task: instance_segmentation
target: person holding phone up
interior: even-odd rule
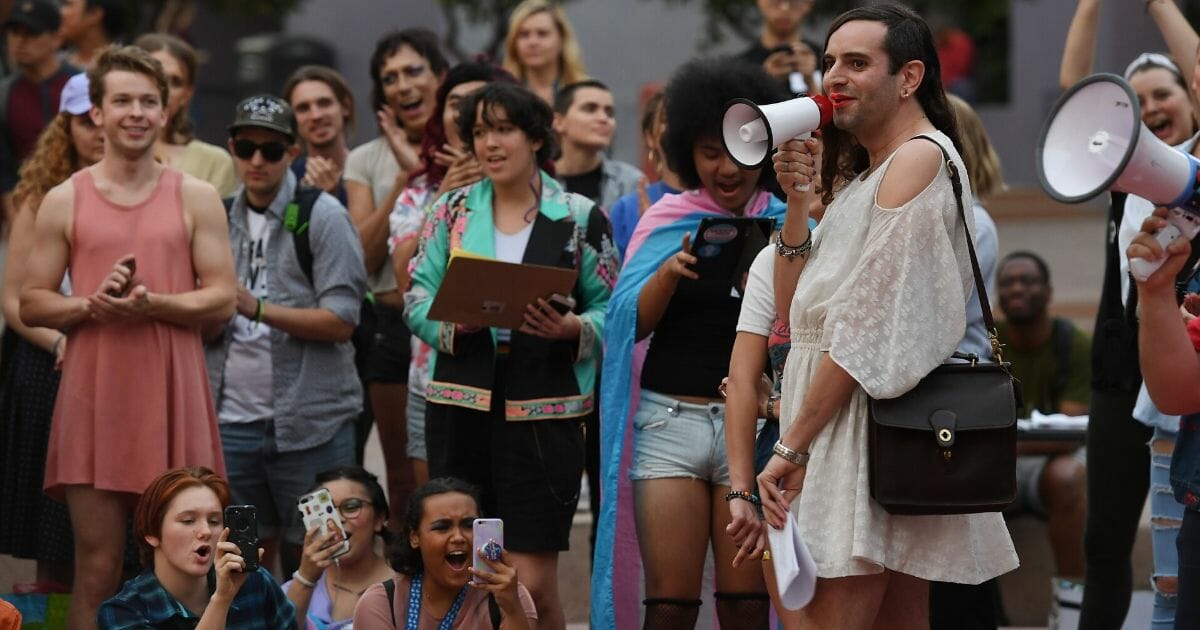
[[[760,568],[751,565],[731,566],[736,547],[724,532],[730,513],[721,504],[732,494],[724,441],[724,404],[717,391],[729,365],[742,298],[731,278],[700,277],[692,267],[699,259],[689,246],[705,218],[747,217],[768,218],[781,217],[786,207],[766,190],[774,179],[771,168],[742,170],[728,156],[721,141],[721,122],[726,102],[739,96],[763,104],[787,97],[762,69],[732,58],[696,60],[678,70],[666,88],[666,131],[662,143],[669,164],[688,189],[683,193],[665,196],[645,212],[630,241],[623,272],[608,313],[601,426],[602,434],[603,504],[592,587],[593,626],[627,628],[637,623],[636,576],[625,550],[631,548],[615,535],[630,492],[620,487],[626,474],[632,482],[633,512],[645,578],[645,628],[692,628],[699,613],[703,566],[710,543],[716,554],[716,612],[723,628],[766,627],[769,603]],[[621,451],[628,425],[632,427],[633,456],[627,462]],[[720,241],[714,228],[705,240]]]
[[[387,526],[389,511],[386,495],[376,476],[358,466],[332,469],[318,473],[312,489],[324,488],[329,492],[333,504],[341,518],[340,529],[333,518],[324,533],[318,524],[306,532],[300,567],[281,588],[296,608],[298,624],[308,630],[338,630],[352,626],[354,610],[360,598],[370,585],[392,577],[393,573],[385,558],[376,553],[375,537],[380,538],[386,545],[392,543],[392,535]],[[349,540],[349,551],[342,552],[344,540]]]
[[[418,487],[411,496],[404,518],[399,541],[393,547],[391,563],[398,575],[367,589],[355,610],[353,626],[372,629],[404,627],[408,630],[471,629],[530,630],[537,626],[538,614],[528,590],[518,580],[518,571],[507,550],[501,551],[499,559],[491,560],[481,554],[488,541],[474,540],[473,524],[480,515],[481,499],[477,488],[459,479],[438,477]],[[480,554],[489,571],[479,571],[472,566],[472,554]]]
[[[256,571],[244,572],[246,562],[236,544],[228,541],[230,530],[224,523],[224,508],[231,502],[228,482],[205,467],[172,468],[153,481],[141,496],[134,511],[134,531],[145,572],[126,582],[119,593],[101,605],[97,623],[102,630],[185,627],[207,630],[224,628],[234,630],[288,630],[296,628],[295,610],[266,569],[260,566]]]
[[[510,556],[526,580],[546,627],[562,627],[565,623],[557,591],[557,553],[569,549],[569,534],[578,499],[584,459],[582,420],[594,407],[595,362],[601,348],[604,315],[619,265],[608,219],[591,200],[567,192],[546,172],[539,169],[555,151],[551,109],[541,99],[521,86],[495,81],[466,96],[460,107],[459,130],[484,168],[484,180],[445,194],[433,206],[423,231],[422,246],[412,267],[412,289],[406,294],[408,323],[413,332],[435,348],[431,379],[427,387],[426,436],[431,477],[454,476],[483,487],[483,510],[504,520]],[[526,305],[525,323],[517,330],[481,329],[428,319],[429,308],[442,283],[452,252],[456,249],[505,261],[578,269],[578,276],[571,292],[575,305],[561,313],[549,299]]]

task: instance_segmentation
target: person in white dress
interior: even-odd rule
[[[768,525],[780,528],[790,510],[816,561],[819,579],[814,599],[802,612],[803,629],[928,628],[928,580],[975,584],[1017,568],[1018,559],[1000,513],[947,516],[901,516],[889,514],[870,497],[867,429],[868,397],[891,398],[907,392],[955,351],[966,326],[966,306],[973,283],[966,238],[942,151],[948,152],[962,179],[964,208],[973,204],[965,168],[956,148],[956,125],[945,96],[932,35],[923,20],[908,8],[881,5],[854,9],[838,17],[830,27],[824,55],[824,89],[834,104],[833,124],[825,128],[821,181],[832,184],[821,191],[828,207],[819,228],[808,230],[808,206],[814,199],[813,187],[815,141],[790,141],[774,157],[780,185],[788,194],[788,211],[778,244],[775,272],[776,310],[790,314],[792,347],[784,370],[779,443],[758,481]],[[965,214],[968,229],[974,230],[973,214]]]

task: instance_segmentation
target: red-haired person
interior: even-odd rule
[[[265,568],[247,572],[237,544],[227,541],[230,531],[224,524],[223,512],[230,501],[229,483],[209,469],[200,467],[170,469],[154,480],[141,496],[134,513],[134,530],[141,560],[146,570],[126,583],[118,594],[100,605],[98,626],[105,629],[160,627],[226,628],[247,630],[296,628],[295,609]],[[254,551],[261,556],[261,548]]]

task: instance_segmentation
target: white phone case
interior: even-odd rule
[[[503,519],[488,519],[480,518],[473,521],[473,541],[474,549],[472,555],[474,568],[479,572],[494,572],[480,556],[479,550],[493,540],[502,549],[504,545]]]
[[[331,495],[326,488],[320,488],[299,498],[298,508],[302,516],[304,528],[306,532],[312,529],[314,525],[320,525],[322,536],[328,535],[331,522],[341,534],[342,540],[340,544],[340,549],[335,552],[332,557],[337,557],[350,551],[350,544],[342,523],[339,511],[334,506]]]

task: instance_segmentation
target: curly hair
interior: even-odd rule
[[[881,22],[888,28],[883,44],[889,63],[888,73],[894,76],[905,63],[915,60],[924,63],[924,76],[914,95],[930,123],[948,137],[959,152],[963,152],[955,117],[947,98],[941,80],[940,64],[931,30],[925,21],[914,11],[906,7],[893,4],[860,7],[847,11],[836,18],[829,28],[824,47],[828,51],[830,37],[846,23],[859,20]],[[869,167],[869,154],[849,133],[839,129],[834,125],[827,125],[822,131],[824,154],[821,170],[821,181],[826,182],[849,181]],[[834,186],[823,186],[822,202],[828,204],[833,202]]]
[[[470,497],[475,503],[477,508],[481,508],[482,502],[479,489],[465,481],[450,477],[434,478],[415,489],[410,497],[398,541],[393,547],[390,563],[394,570],[409,576],[421,574],[424,570],[420,549],[414,547],[409,543],[412,533],[419,531],[424,514],[425,500],[433,496],[450,493],[459,493]]]
[[[702,184],[694,162],[693,147],[701,139],[721,138],[722,121],[727,103],[734,98],[746,98],[756,103],[767,104],[785,100],[789,94],[759,66],[731,57],[694,59],[680,67],[674,74],[665,89],[666,128],[661,143],[669,167],[689,189],[699,188]],[[773,167],[768,163],[761,168],[758,186],[771,191],[776,187]]]
[[[185,75],[184,80],[189,87],[195,87],[199,65],[199,58],[193,47],[185,41],[175,36],[163,33],[148,33],[141,36],[134,42],[134,46],[152,53],[164,51],[173,58],[183,67]],[[194,126],[186,107],[180,107],[168,122],[166,128],[167,138],[171,144],[186,144],[194,138]]]
[[[65,181],[75,172],[84,166],[72,139],[70,129],[72,114],[62,110],[50,122],[40,134],[33,152],[22,165],[19,172],[19,180],[13,192],[13,207],[18,209],[27,206],[36,211],[45,195],[49,190]]]
[[[504,46],[505,50],[504,68],[524,83],[527,79],[524,66],[518,58],[516,46],[521,25],[530,17],[538,13],[548,13],[556,25],[562,44],[559,60],[560,67],[558,81],[561,86],[579,82],[589,78],[585,68],[577,38],[565,12],[560,5],[549,0],[525,0],[511,12]]]
[[[481,114],[485,125],[492,126],[497,108],[507,116],[508,121],[523,131],[530,141],[541,141],[541,147],[537,150],[535,159],[540,166],[552,174],[552,161],[558,152],[557,138],[552,127],[553,113],[548,104],[532,92],[520,85],[500,82],[493,82],[468,95],[460,102],[459,135],[466,141],[472,138],[476,115]]]

